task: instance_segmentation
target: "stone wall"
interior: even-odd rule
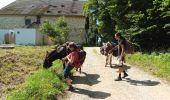
[[[70,28],[69,41],[73,41],[76,42],[81,43],[85,42],[86,38],[85,40],[85,33],[86,35],[85,30],[85,17],[73,17],[71,16],[69,17],[70,16],[66,17],[66,20],[68,24],[69,30]],[[42,21],[48,20],[53,23],[54,22],[56,22],[58,18],[59,17],[50,16],[52,17],[48,16],[44,16],[43,18],[42,16]]]
[[[70,31],[69,37],[69,41],[74,41],[80,43],[86,42],[85,41],[85,17],[68,16],[67,18],[66,16],[66,21],[67,21]],[[37,18],[37,16],[23,16],[25,15],[21,16],[7,15],[0,15],[0,29],[6,29],[23,28],[28,28],[28,25],[25,25],[25,19],[31,19],[31,23],[36,22]],[[41,16],[41,22],[42,24],[45,20],[49,20],[51,22],[55,22],[57,20],[58,16]],[[36,43],[40,45],[43,44],[44,36],[42,36],[42,33],[41,35],[39,31],[38,33],[38,28],[36,27],[34,28],[37,28],[37,33],[36,37],[37,37]],[[51,44],[51,43],[52,42],[48,43]]]
[[[7,29],[22,28],[26,28],[25,21],[25,19],[31,19],[31,23],[35,22],[36,20],[36,16],[19,16],[5,15],[0,15],[0,29]]]

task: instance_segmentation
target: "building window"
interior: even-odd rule
[[[77,11],[70,11],[74,14],[77,14]]]
[[[61,7],[65,7],[65,5],[61,5]]]
[[[40,24],[41,22],[41,16],[37,16],[37,22],[35,23]]]
[[[58,13],[62,13],[62,11],[58,11]]]
[[[52,12],[48,10],[47,13],[51,13]]]
[[[30,25],[31,23],[31,19],[25,19],[25,25]]]

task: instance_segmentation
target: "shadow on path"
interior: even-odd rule
[[[73,83],[71,84],[86,84],[90,86],[94,85],[99,83],[101,81],[98,81],[98,78],[101,77],[97,74],[88,74],[84,72],[81,73],[85,75],[83,76],[73,76]]]
[[[118,69],[118,64],[112,64],[111,68]],[[124,65],[123,66],[125,69],[126,70],[130,69],[131,67],[132,66]]]
[[[145,80],[139,81],[141,80],[135,80],[128,78],[126,78],[126,82],[130,83],[131,85],[142,86],[155,86],[159,84],[161,83],[157,81]]]
[[[92,91],[78,88],[73,88],[76,90],[72,91],[72,92],[80,94],[83,94],[89,96],[91,98],[101,99],[105,99],[110,96],[112,95],[109,93],[97,91]]]

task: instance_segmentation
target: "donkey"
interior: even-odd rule
[[[103,43],[103,45],[100,49],[101,54],[105,55],[106,57],[106,62],[105,66],[107,66],[109,64],[111,66],[112,59],[112,55],[115,57],[119,56],[119,53],[122,51],[117,49],[119,48],[115,46],[117,45],[112,45],[112,43],[108,42],[107,43]],[[135,51],[135,45],[137,48],[136,44],[133,43],[129,41],[126,41],[126,46],[125,53],[128,54],[133,54]],[[113,50],[112,53],[109,53],[111,49]],[[124,61],[125,63],[125,58]]]
[[[58,59],[61,59],[66,57],[71,51],[67,48],[67,44],[64,44],[60,46],[56,48],[54,48],[56,49],[50,52],[51,53],[47,52],[46,55],[46,56],[44,60],[43,66],[44,68],[48,68],[52,66],[52,62]],[[76,44],[79,50],[79,54],[81,66],[83,64],[86,57],[86,53],[83,49],[83,46],[79,44]],[[63,70],[65,68],[65,64],[63,62]],[[81,68],[80,69],[81,71]]]
[[[57,59],[61,59],[65,57],[69,54],[70,51],[68,50],[66,46],[63,45],[58,47],[57,48],[49,53],[48,51],[46,54],[46,56],[44,60],[43,66],[44,68],[48,68],[52,66],[52,62],[56,60]]]
[[[106,43],[103,43],[103,45],[100,49],[101,54],[106,56],[106,60],[105,67],[109,64],[111,68],[112,64],[112,56],[117,57],[118,55],[118,50],[115,49],[112,53],[110,53],[108,52],[116,46],[109,42]]]

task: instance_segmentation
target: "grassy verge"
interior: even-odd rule
[[[62,75],[62,63],[59,61],[55,61],[53,67],[47,70],[48,69],[43,69],[39,70],[28,78],[24,83],[19,86],[7,96],[7,100],[55,100],[57,99],[57,95],[62,94],[63,92],[67,87],[67,85],[60,79]]]
[[[7,92],[14,88],[19,84],[23,83],[27,77],[31,75],[33,73],[41,68],[42,68],[43,60],[45,56],[47,50],[51,50],[51,48],[47,46],[20,46],[13,49],[0,49],[0,99],[4,98]]]
[[[136,65],[142,68],[146,71],[152,72],[155,75],[159,77],[164,78],[169,81],[170,81],[170,53],[156,53],[148,54],[136,53],[132,55],[127,55],[127,62],[130,64]]]

